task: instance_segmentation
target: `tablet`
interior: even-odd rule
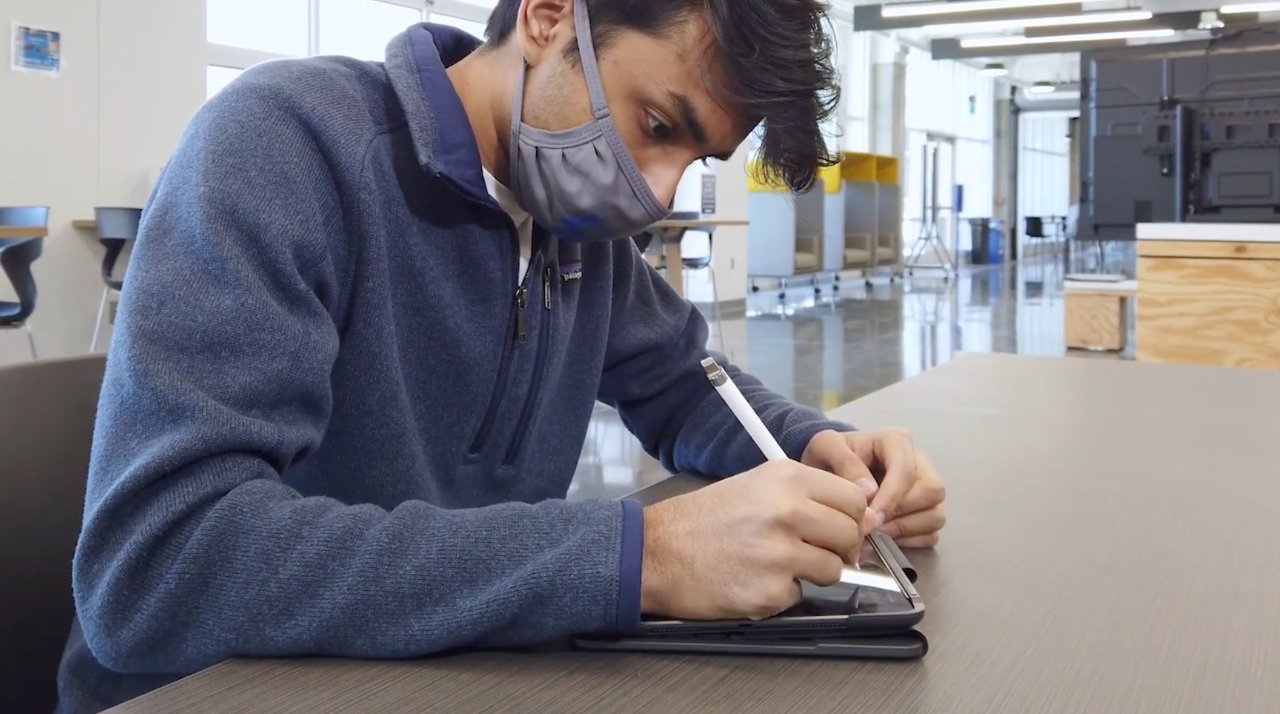
[[[927,638],[918,631],[910,630],[905,632],[884,635],[840,636],[804,635],[761,637],[740,633],[662,636],[622,636],[609,638],[581,639],[576,642],[580,648],[591,650],[615,650],[643,652],[786,656],[902,660],[922,658],[928,651]]]
[[[924,604],[913,583],[915,572],[893,540],[881,533],[875,533],[864,541],[860,559],[860,569],[846,568],[839,583],[824,587],[802,582],[802,602],[776,616],[760,620],[729,620],[707,621],[676,620],[644,617],[638,629],[628,634],[657,635],[720,633],[749,630],[754,634],[875,634],[901,632],[911,628],[921,621],[925,612]]]

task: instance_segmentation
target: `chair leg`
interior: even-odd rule
[[[109,295],[109,287],[104,287],[101,299],[91,343],[90,349],[90,353],[95,353]]]
[[[32,330],[28,321],[24,326],[27,336],[31,353],[32,359],[37,361],[38,357],[37,350]]]
[[[714,306],[717,331],[717,337],[719,345],[719,350],[721,354],[726,354],[723,332],[723,320],[721,319],[720,306],[718,300],[718,290],[714,268],[708,267],[712,288],[712,297]]]

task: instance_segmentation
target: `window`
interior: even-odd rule
[[[473,21],[461,18],[435,13],[431,13],[428,18],[429,22],[437,24],[445,25],[463,30],[480,39],[484,39],[485,23]]]
[[[424,18],[428,0],[207,0],[207,40],[209,44],[209,66],[207,70],[207,96],[213,96],[244,69],[267,60],[318,55],[345,55],[367,60],[384,60],[386,46],[393,37]],[[458,0],[439,0],[446,4],[457,4]]]
[[[429,22],[458,28],[480,39],[484,39],[484,31],[489,15],[498,0],[432,0],[428,17]]]
[[[212,44],[248,49],[277,55],[303,56],[308,54],[310,29],[309,19],[310,11],[308,0],[207,0],[207,39]]]
[[[345,55],[367,60],[380,61],[384,59],[386,47],[390,40],[412,25],[422,21],[423,13],[421,9],[377,0],[319,0],[319,38],[318,54],[331,55]]]
[[[243,72],[244,70],[210,65],[207,69],[207,98],[211,98],[227,86]]]

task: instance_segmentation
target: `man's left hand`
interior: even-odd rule
[[[930,548],[938,543],[939,533],[946,521],[943,504],[945,489],[939,476],[928,457],[916,449],[910,436],[901,429],[841,433],[829,430],[817,433],[808,444],[801,460],[805,465],[834,473],[859,485],[869,500],[869,510],[864,525],[870,530],[880,530],[894,539],[900,546],[910,548]]]

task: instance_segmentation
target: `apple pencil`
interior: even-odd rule
[[[725,370],[713,358],[709,357],[700,361],[708,379],[768,461],[784,461],[789,459],[760,418],[741,393]],[[854,570],[860,570],[860,563],[856,561],[851,565]]]
[[[768,461],[786,461],[788,457],[776,441],[760,418],[741,393],[725,370],[712,357],[700,361],[708,379]]]

